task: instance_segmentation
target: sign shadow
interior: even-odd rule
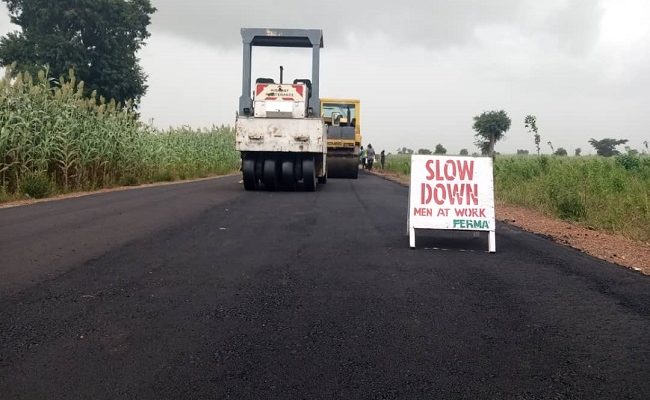
[[[417,241],[417,248],[428,250],[448,250],[461,251],[484,252],[488,249],[489,232],[481,231],[483,232],[443,230],[416,229]]]

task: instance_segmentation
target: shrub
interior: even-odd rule
[[[127,174],[123,176],[120,178],[119,183],[122,186],[135,186],[139,183],[138,182],[137,178],[132,174]]]
[[[615,160],[617,164],[622,166],[627,170],[639,169],[642,165],[640,156],[631,154],[623,154],[616,156]]]
[[[563,198],[557,202],[557,208],[558,216],[563,219],[577,221],[581,221],[585,218],[586,214],[586,210],[584,205],[582,201],[577,194],[572,194]]]
[[[32,198],[38,199],[46,197],[51,191],[51,183],[49,179],[46,174],[40,173],[32,173],[25,175],[23,181],[21,185],[22,192],[26,195]]]

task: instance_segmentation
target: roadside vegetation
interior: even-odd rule
[[[183,128],[160,131],[140,122],[132,105],[107,101],[93,91],[88,97],[84,97],[84,84],[77,81],[72,73],[57,80],[50,79],[43,70],[34,78],[28,73],[17,73],[9,67],[0,81],[0,181],[0,202],[25,197],[38,198],[56,194],[80,190],[90,190],[120,185],[134,185],[144,183],[201,177],[235,171],[239,166],[239,157],[234,145],[234,133],[230,127],[224,126],[201,130]]]
[[[578,157],[554,156],[500,156],[496,158],[494,170],[495,178],[495,194],[497,202],[523,206],[565,220],[576,222],[588,227],[620,234],[629,238],[646,242],[650,242],[650,156],[636,154],[621,154],[615,157],[584,156]],[[389,155],[386,160],[386,170],[405,176],[409,176],[410,166],[410,155]]]

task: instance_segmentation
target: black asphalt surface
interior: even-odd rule
[[[650,277],[593,258],[503,223],[497,226],[497,254],[487,254],[487,237],[473,239],[471,234],[423,234],[418,237],[418,249],[410,250],[405,232],[407,188],[363,173],[358,181],[331,180],[315,193],[245,192],[236,177],[103,194],[0,210],[0,399],[592,399],[650,399]]]

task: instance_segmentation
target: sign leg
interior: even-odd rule
[[[491,253],[495,253],[496,251],[496,244],[495,231],[490,231],[489,234],[489,252]]]
[[[410,214],[407,214],[407,219],[406,223],[407,221],[406,228],[406,234],[409,235],[410,233]]]
[[[415,248],[415,229],[412,227],[410,227],[409,230],[409,238],[410,246],[411,248]]]
[[[410,187],[409,189],[408,200],[409,208],[407,214],[407,219],[406,234],[409,235],[410,235],[410,228],[411,224],[410,223],[411,204],[410,202],[411,198]]]

